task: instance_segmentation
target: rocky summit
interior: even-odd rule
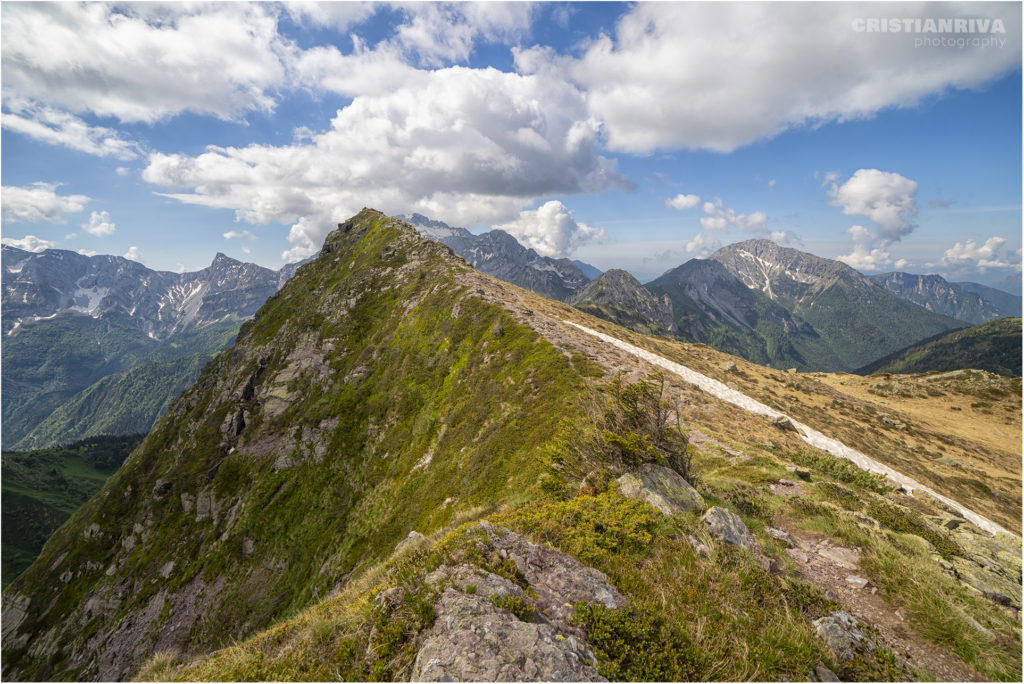
[[[208,364],[101,489],[50,537],[37,560],[3,592],[3,675],[6,680],[627,680],[968,680],[1020,678],[1020,392],[1018,379],[923,376],[879,378],[777,371],[696,343],[640,334],[475,270],[463,258],[400,221],[367,208],[329,233],[321,251],[241,326],[234,344]],[[752,406],[772,406],[771,423]],[[854,450],[860,466],[834,453]]]

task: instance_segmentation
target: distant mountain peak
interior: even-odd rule
[[[587,284],[591,280],[579,266],[567,259],[542,256],[532,249],[525,247],[512,235],[502,230],[495,229],[476,236],[464,228],[452,227],[440,221],[430,219],[418,213],[397,218],[411,224],[425,237],[444,244],[479,270],[500,279],[549,297],[565,301]]]

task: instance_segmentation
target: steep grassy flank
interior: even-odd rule
[[[4,588],[33,562],[49,535],[66,520],[87,500],[98,491],[129,454],[142,440],[142,434],[118,437],[94,437],[67,446],[28,452],[3,452],[2,460],[2,518],[3,584]]]
[[[428,533],[449,523],[460,512],[533,497],[550,467],[546,449],[559,427],[550,417],[579,415],[576,399],[585,382],[570,359],[497,307],[485,303],[456,283],[452,274],[468,267],[444,247],[424,240],[398,222],[366,210],[328,238],[321,258],[306,266],[241,329],[235,348],[215,358],[108,484],[54,535],[33,567],[10,587],[4,600],[29,604],[16,636],[5,639],[4,671],[20,678],[124,678],[155,648],[206,650],[244,637],[328,594],[353,573],[386,556],[411,529]]]
[[[605,573],[632,604],[614,611],[595,604],[576,604],[576,621],[594,646],[600,674],[614,681],[685,681],[806,680],[820,661],[847,681],[928,680],[943,676],[906,652],[884,646],[875,654],[840,663],[815,635],[810,623],[840,606],[810,583],[765,526],[781,525],[797,534],[821,535],[863,551],[863,569],[893,609],[903,611],[912,630],[919,635],[913,653],[954,654],[977,670],[959,669],[960,675],[1013,681],[1020,674],[1020,629],[1014,617],[955,583],[929,556],[930,542],[957,555],[964,553],[943,529],[927,525],[921,515],[894,500],[891,488],[845,461],[747,445],[753,458],[732,462],[710,451],[694,453],[707,503],[727,507],[742,517],[777,570],[768,572],[753,553],[717,542],[702,529],[696,512],[665,517],[647,504],[621,498],[611,470],[589,475],[585,489],[544,492],[538,499],[492,514],[488,519],[560,550]],[[431,595],[422,578],[441,563],[480,562],[471,528],[455,525],[451,534],[440,533],[366,571],[337,597],[329,598],[255,636],[189,665],[189,660],[166,651],[149,660],[140,679],[202,681],[246,680],[406,679],[423,634],[432,625]],[[812,480],[799,497],[776,494],[769,487],[790,475],[784,466],[791,460],[811,463]],[[414,609],[394,614],[383,613],[373,598],[390,587],[406,587],[405,602]],[[865,525],[866,513],[886,513],[874,527]],[[480,565],[501,575],[513,568]],[[698,552],[690,538],[705,547]]]
[[[156,380],[154,370],[146,371],[132,383],[131,391],[147,393],[141,400],[149,408],[141,413],[151,416],[147,425],[141,417],[129,419],[131,431],[147,431],[159,413],[155,408],[174,398],[174,394],[161,395],[155,386],[150,392],[143,385],[158,382],[170,391],[187,386],[195,377],[195,369],[181,359],[197,354],[207,358],[230,346],[242,322],[235,317],[173,335],[162,342],[149,338],[126,313],[112,312],[102,318],[74,313],[59,314],[55,318],[25,324],[16,334],[5,337],[2,349],[2,403],[3,443],[5,448],[32,449],[66,443],[90,434],[88,425],[121,420],[115,414],[139,410],[129,406],[115,407],[108,401],[95,404],[96,397],[84,396],[95,384],[148,363],[175,361],[181,363],[160,369],[161,380]],[[163,375],[170,370],[174,377]]]
[[[83,390],[62,404],[18,443],[14,448],[25,449],[77,440],[100,435],[145,434],[178,395],[193,383],[210,356],[203,354],[195,354],[170,361],[142,364],[123,374],[109,375]]]
[[[838,280],[824,286],[812,296],[793,306],[791,311],[812,326],[828,343],[833,352],[847,364],[844,368],[828,370],[847,370],[858,367],[882,355],[929,337],[961,327],[963,323],[951,318],[932,313],[909,302],[901,300],[886,290],[866,282]]]
[[[964,369],[983,370],[1009,377],[1020,377],[1022,373],[1022,318],[1003,318],[983,324],[945,334],[941,334],[884,357],[855,371],[862,375],[881,373],[903,374],[936,371],[942,372]]]

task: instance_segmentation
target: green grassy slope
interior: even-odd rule
[[[1020,377],[1022,370],[1022,318],[1003,318],[976,326],[939,335],[884,357],[857,370],[857,374],[866,375],[877,373],[922,373],[932,371],[949,371],[963,369],[983,370],[1009,377]]]
[[[966,325],[959,321],[930,312],[919,306],[902,300],[880,287],[860,282],[838,279],[820,289],[792,309],[793,313],[808,323],[826,340],[833,351],[847,366],[843,370],[857,368],[883,355],[930,337]]]
[[[121,677],[129,673],[156,643],[171,643],[186,651],[204,650],[244,636],[328,593],[352,571],[385,556],[411,529],[430,533],[462,512],[528,496],[550,467],[544,450],[559,428],[548,416],[573,416],[582,381],[569,359],[499,309],[465,293],[452,274],[467,267],[442,246],[429,243],[375,212],[362,212],[344,233],[331,234],[322,257],[303,269],[244,326],[233,349],[217,358],[156,426],[130,460],[48,543],[38,561],[7,591],[36,605],[55,605],[45,616],[29,611],[19,631],[49,637],[48,642],[5,649],[4,666],[21,677]],[[101,619],[83,607],[91,596],[109,609]],[[65,585],[57,578],[70,569],[74,578]],[[85,645],[103,639],[101,653]]]
[[[209,355],[198,353],[168,361],[141,364],[123,374],[108,375],[64,402],[16,444],[14,448],[24,450],[101,435],[145,434],[178,395],[194,382],[203,367],[210,359]]]
[[[62,314],[52,319],[28,323],[15,334],[5,338],[2,350],[2,397],[3,443],[5,448],[32,449],[67,443],[98,432],[89,426],[105,425],[108,435],[114,425],[124,424],[127,432],[147,431],[160,412],[152,409],[163,406],[195,378],[194,360],[179,361],[196,353],[208,358],[231,344],[242,321],[230,318],[199,328],[187,330],[160,341],[148,338],[125,313],[113,312],[101,318],[73,313]],[[147,407],[117,405],[109,391],[116,376],[149,363],[176,361],[180,363],[142,371],[120,385]],[[107,393],[106,401],[98,401],[97,391]],[[125,420],[125,412],[135,413],[136,417]]]
[[[27,452],[4,452],[2,458],[2,514],[3,587],[7,585],[31,564],[52,532],[103,486],[128,455],[142,441],[142,434],[117,437],[94,437],[67,446]]]

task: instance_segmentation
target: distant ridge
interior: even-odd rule
[[[867,375],[879,373],[923,373],[933,371],[982,370],[1008,377],[1020,377],[1022,373],[1022,318],[1003,318],[968,328],[938,335],[898,351],[856,370],[856,374]]]

